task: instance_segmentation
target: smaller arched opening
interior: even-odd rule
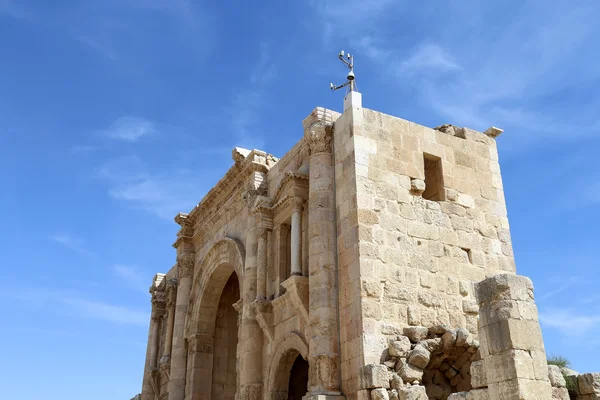
[[[306,360],[308,355],[308,348],[302,339],[297,334],[290,334],[276,349],[272,360],[269,381],[269,386],[270,400],[301,400],[307,393],[309,371],[309,365]]]
[[[308,388],[308,383],[309,369],[308,362],[300,355],[298,355],[295,360],[291,368],[289,376],[288,393],[287,400],[300,400],[307,394]]]

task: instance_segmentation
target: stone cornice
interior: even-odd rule
[[[260,150],[253,150],[244,156],[244,149],[235,148],[234,151],[234,157],[235,163],[208,193],[204,197],[200,202],[189,214],[189,219],[194,223],[197,221],[200,215],[216,207],[220,204],[229,199],[234,192],[244,187],[244,183],[249,175],[253,172],[261,172],[266,173],[277,163],[278,159],[272,155]]]
[[[301,197],[308,196],[308,184],[309,176],[307,175],[295,172],[286,172],[274,197],[276,205],[279,201],[285,195],[299,196]]]

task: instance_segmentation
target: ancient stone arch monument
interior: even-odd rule
[[[447,125],[433,129],[362,107],[350,100],[342,114],[318,107],[303,121],[297,144],[280,159],[259,150],[233,149],[233,165],[191,212],[178,214],[175,219],[181,228],[174,244],[177,264],[165,274],[156,274],[152,286],[152,312],[142,393],[142,400],[161,399],[168,393],[169,400],[269,400],[504,399],[509,400],[562,398],[567,390],[550,382],[531,281],[516,274],[496,144],[500,130],[493,127],[483,133]]]

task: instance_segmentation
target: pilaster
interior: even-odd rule
[[[184,400],[185,396],[185,391],[187,367],[187,355],[185,342],[184,331],[193,277],[195,261],[195,255],[192,242],[193,230],[192,224],[187,215],[179,213],[175,219],[181,227],[176,241],[173,246],[177,249],[177,263],[178,283],[176,299],[173,335],[171,361],[169,388],[169,400]]]
[[[309,378],[307,399],[328,399],[332,396],[336,397],[341,394],[339,342],[338,302],[336,252],[336,233],[334,171],[332,151],[333,127],[333,115],[327,110],[318,107],[303,121],[304,129],[304,139],[310,148],[309,171],[309,196],[308,203],[309,235],[309,319]]]

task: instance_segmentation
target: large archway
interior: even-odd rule
[[[192,311],[191,317],[186,326],[190,344],[188,356],[188,385],[186,385],[186,396],[193,398],[234,400],[237,388],[238,313],[234,307],[235,303],[239,301],[242,292],[243,248],[240,243],[232,239],[225,239],[220,241],[207,253],[195,278],[192,295],[195,299],[189,307]]]

